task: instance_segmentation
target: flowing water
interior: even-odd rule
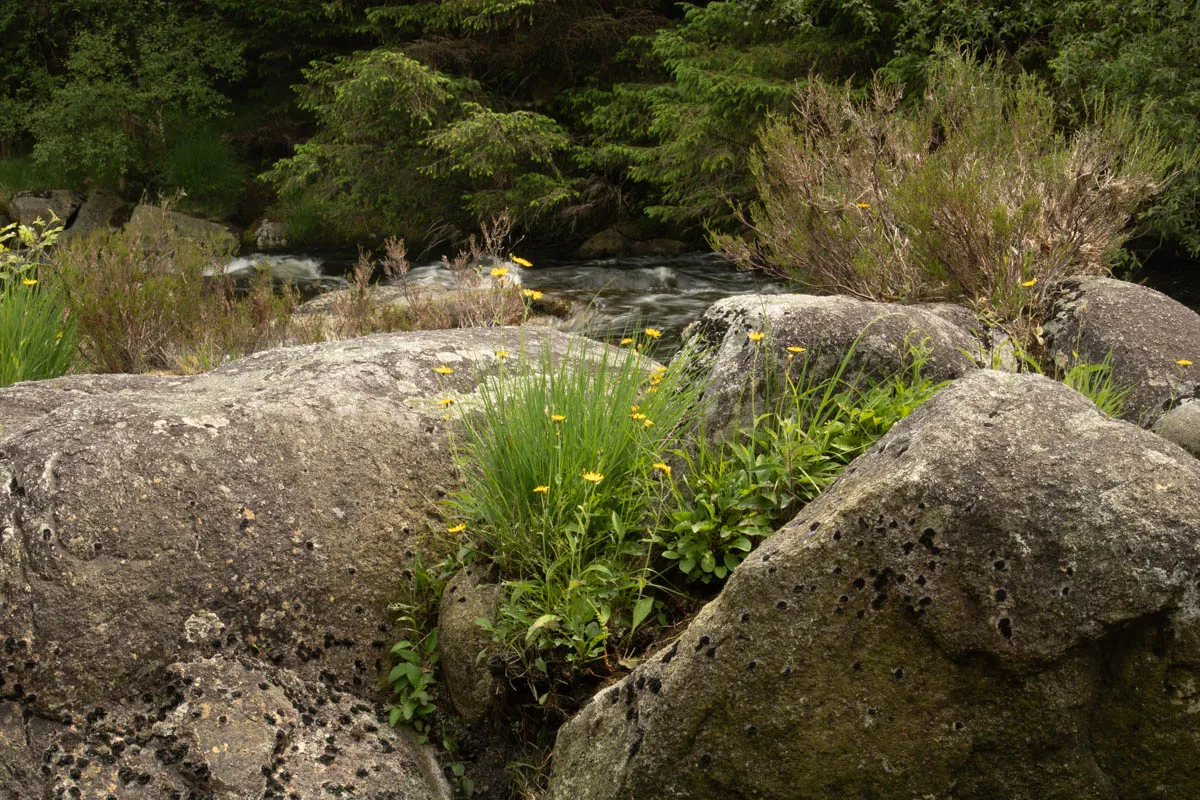
[[[561,327],[597,338],[611,338],[649,326],[664,331],[657,350],[664,355],[678,347],[679,334],[715,301],[733,295],[783,292],[782,285],[759,274],[739,271],[719,256],[708,252],[674,257],[635,257],[589,260],[539,260],[528,270],[510,263],[508,276],[527,288],[542,291],[548,296],[569,300],[574,311]],[[249,278],[256,268],[268,268],[277,279],[295,282],[306,295],[349,285],[345,277],[353,267],[356,255],[344,252],[311,252],[291,254],[252,254],[233,260],[224,271],[236,278]],[[404,279],[422,287],[454,287],[453,275],[439,262],[415,265]]]

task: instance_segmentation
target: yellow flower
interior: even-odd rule
[[[453,374],[454,369],[450,367],[445,365],[441,365],[432,369],[436,374],[447,376]]]
[[[638,420],[642,420],[646,419],[646,414],[636,412],[629,415],[631,419]],[[638,408],[635,405],[634,408]]]
[[[548,494],[549,489],[549,485],[538,485],[533,490],[534,493],[544,494]]]
[[[561,422],[565,420],[565,416],[558,414],[551,414],[550,417],[555,422]]]
[[[751,330],[747,335],[750,341],[754,342],[758,342],[764,339],[765,335],[764,333],[759,331]]]
[[[504,359],[510,355],[510,351],[506,350],[495,350],[494,354],[497,358]]]
[[[1027,281],[1021,283],[1022,286],[1027,288],[1032,287],[1038,283],[1038,279],[1035,277]]]
[[[644,332],[648,337],[655,339],[662,337],[662,331],[658,329],[647,327]]]
[[[582,478],[586,481],[597,484],[603,480],[604,476],[599,473],[591,471],[587,471],[582,474]]]
[[[790,353],[802,353],[806,352],[806,348],[801,346],[790,346],[785,349]]]
[[[1180,366],[1186,367],[1191,366],[1193,362],[1187,359],[1178,359],[1175,363]]]
[[[460,533],[464,531],[467,527],[466,523],[460,523],[447,529],[449,533],[454,534]]]
[[[456,402],[454,398],[446,397],[448,398],[443,398],[437,401],[438,406],[448,406],[452,405]]]
[[[862,209],[866,209],[870,208],[870,204],[863,202],[857,202],[855,204],[857,208]]]
[[[640,406],[638,405],[633,405],[632,404],[631,409],[632,412],[636,412],[640,410]]]
[[[652,465],[654,469],[660,470],[670,477],[671,473],[671,467],[663,462],[657,462]]]
[[[515,263],[524,268],[529,268],[533,266],[531,262],[523,258],[515,256],[511,256],[511,260]]]
[[[522,293],[526,297],[532,300],[539,300],[543,297],[543,293],[541,291],[529,289],[524,289]]]
[[[643,427],[648,428],[654,425],[653,421],[649,419],[645,419],[643,423]]]
[[[490,270],[490,274],[492,277],[499,278],[504,277],[510,271],[505,267],[494,267]]]
[[[620,341],[620,345],[624,346],[628,346],[634,342],[634,338],[625,337]]]
[[[38,279],[23,279],[22,283],[27,286],[32,286],[38,283]]]

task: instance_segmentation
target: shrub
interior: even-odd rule
[[[39,279],[39,268],[47,247],[53,243],[62,227],[43,227],[39,230],[14,223],[0,230],[0,387],[23,381],[56,377],[66,373],[70,366],[75,352],[75,319],[68,313],[64,296],[58,288]],[[8,243],[25,245],[22,251],[9,250]]]
[[[1039,302],[1046,283],[1070,274],[1105,272],[1104,254],[1121,243],[1132,209],[1162,188],[1179,160],[1148,126],[1125,110],[1098,101],[1086,123],[1069,135],[1056,128],[1053,102],[1046,89],[1028,75],[1007,76],[997,63],[976,64],[960,54],[945,53],[932,64],[927,95],[909,109],[900,107],[901,91],[876,83],[870,101],[853,102],[849,89],[812,81],[796,95],[794,117],[773,119],[764,130],[753,163],[760,198],[745,220],[756,236],[752,243],[719,236],[716,244],[737,262],[783,274],[814,290],[846,293],[872,300],[975,300],[982,297],[1005,318],[1012,319]]]
[[[106,372],[140,372],[157,369],[191,372],[206,370],[219,363],[287,340],[287,320],[298,299],[296,292],[275,293],[269,275],[259,276],[245,295],[236,292],[230,280],[221,274],[221,253],[210,243],[179,237],[171,231],[165,215],[149,215],[139,224],[130,223],[124,230],[77,239],[55,250],[47,265],[48,274],[65,293],[79,329],[81,355],[91,368]]]

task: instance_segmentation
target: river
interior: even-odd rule
[[[511,264],[509,275],[527,288],[570,301],[574,311],[562,327],[591,337],[607,339],[648,326],[664,331],[656,351],[667,355],[678,347],[680,333],[715,301],[733,295],[783,292],[782,284],[755,273],[740,271],[715,253],[697,253],[674,257],[634,257],[588,260],[538,260],[532,268],[524,269]],[[307,295],[349,285],[345,277],[353,268],[357,255],[344,251],[318,251],[299,253],[250,254],[233,260],[224,271],[240,278],[248,275],[257,264],[267,266],[278,279],[296,282]],[[439,261],[415,265],[405,279],[423,287],[453,287],[454,279]]]

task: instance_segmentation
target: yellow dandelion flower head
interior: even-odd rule
[[[28,279],[23,279],[22,283],[27,286],[32,286],[38,283],[38,279],[30,279],[26,278]]]
[[[494,267],[490,270],[490,274],[492,277],[499,278],[506,276],[510,270],[506,267],[502,267],[498,266]]]
[[[529,268],[533,266],[532,262],[520,257],[515,256],[511,256],[511,261],[521,267],[525,268]]]
[[[863,202],[858,202],[854,205],[860,209],[869,209],[871,204]]]
[[[661,471],[669,477],[671,474],[671,467],[663,462],[657,462],[652,465],[654,469]]]
[[[1180,366],[1186,367],[1191,365],[1194,363],[1190,360],[1186,359],[1178,359],[1175,363]]]
[[[561,422],[565,420],[565,416],[560,414],[551,414],[550,417],[554,422]]]
[[[1035,277],[1027,281],[1022,282],[1021,286],[1028,288],[1035,286],[1038,282],[1038,279]]]
[[[787,352],[797,354],[806,352],[806,348],[801,346],[790,346],[786,348]]]
[[[654,422],[650,419],[645,419],[643,422],[643,427],[648,428],[654,425]]]
[[[748,332],[747,336],[749,340],[756,343],[761,341],[765,338],[765,334],[763,332],[752,330]]]
[[[442,406],[448,406],[452,405],[456,402],[454,398],[447,397],[441,399],[437,401],[437,405]]]
[[[466,523],[459,523],[459,524],[452,526],[447,529],[449,533],[453,534],[460,533],[466,530],[467,526]]]
[[[454,369],[450,367],[445,365],[440,366],[436,367],[431,370],[440,375],[448,376],[454,373]]]
[[[494,353],[495,356],[500,359],[503,359],[507,357],[511,354],[509,350],[495,350]]]
[[[646,419],[646,415],[638,412],[634,412],[629,415],[631,419],[640,421]],[[637,408],[636,406],[633,408]]]
[[[539,300],[543,297],[543,293],[541,291],[529,289],[524,289],[522,293],[526,297],[532,300]]]
[[[662,337],[662,331],[655,328],[649,327],[644,330],[645,335],[651,338],[656,339]]]
[[[539,485],[533,488],[533,492],[540,494],[548,494],[549,489],[549,485]]]
[[[627,346],[634,343],[634,338],[626,337],[620,340],[620,345]]]
[[[638,405],[631,405],[631,410],[632,412],[636,412],[640,410],[640,406]]]
[[[64,332],[60,331],[56,333],[56,339],[60,339],[63,337],[63,333]]]
[[[587,481],[596,485],[604,479],[604,475],[593,471],[585,471],[582,475],[583,480]]]

